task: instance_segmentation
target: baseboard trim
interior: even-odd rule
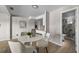
[[[48,41],[57,45],[62,46],[62,42],[61,44],[55,43],[57,42],[53,42],[50,40]]]

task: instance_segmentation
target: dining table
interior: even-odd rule
[[[40,35],[38,35],[33,37],[23,36],[19,37],[18,40],[24,44],[28,42],[29,42],[31,46],[33,41],[34,42],[42,39],[43,37]]]

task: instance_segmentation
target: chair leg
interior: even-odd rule
[[[37,53],[39,53],[39,48],[37,46]]]
[[[46,53],[48,53],[48,51],[47,47],[45,47]]]

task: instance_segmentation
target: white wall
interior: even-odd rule
[[[32,28],[33,30],[34,26],[34,21],[32,20],[27,19],[29,18],[23,17],[12,17],[12,27],[13,25],[12,29],[12,33],[13,39],[16,38],[20,37],[21,36],[21,32],[30,32]],[[20,28],[20,21],[25,21],[26,23],[26,28]],[[18,33],[18,37],[17,35]]]
[[[19,37],[21,34],[21,32],[26,32],[27,31],[26,28],[20,28],[20,21],[25,21],[26,23],[26,18],[20,17],[12,17],[12,37],[15,38]],[[17,35],[18,33],[18,37]]]
[[[0,13],[0,41],[5,40],[9,40],[10,38],[10,15],[4,13]]]
[[[34,19],[30,19],[32,20],[28,19],[27,24],[27,32],[29,32],[33,29],[35,29],[35,23]]]
[[[61,26],[60,22],[61,24],[60,20],[61,22],[60,17],[60,13],[61,9],[57,9],[59,10],[56,10],[52,12],[50,12],[50,14],[49,19],[50,17],[49,24],[49,31],[51,34],[51,41],[57,43],[55,44],[60,44],[60,37],[56,37],[57,34],[61,35],[61,29],[60,24]]]

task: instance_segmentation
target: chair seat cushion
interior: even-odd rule
[[[29,46],[25,45],[26,49],[25,49],[24,53],[36,53],[37,51],[35,47],[31,46]]]
[[[47,47],[48,45],[48,41],[43,40],[39,40],[38,42],[37,40],[36,46],[39,47]]]

